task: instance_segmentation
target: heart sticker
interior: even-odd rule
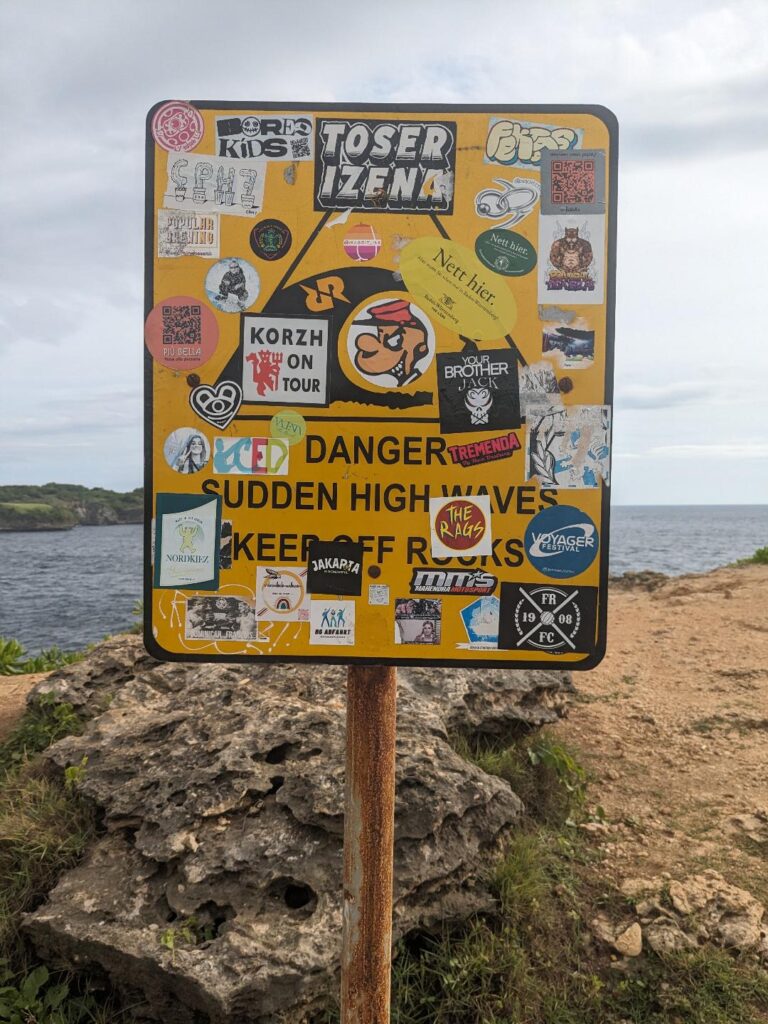
[[[221,429],[226,428],[238,412],[242,401],[242,389],[236,382],[225,381],[214,387],[207,385],[199,385],[190,392],[190,404],[195,413],[207,422]]]

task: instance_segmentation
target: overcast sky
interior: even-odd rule
[[[130,490],[142,482],[141,414],[144,116],[158,99],[483,103],[601,103],[617,113],[621,131],[613,498],[616,503],[768,503],[768,342],[765,325],[768,213],[768,2],[549,0],[537,7],[528,0],[398,0],[331,3],[133,0],[4,0],[0,6],[0,99],[3,145],[2,271],[0,279],[0,483],[75,482]]]

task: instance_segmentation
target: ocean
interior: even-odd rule
[[[79,527],[67,532],[40,532],[0,533],[0,636],[17,639],[32,653],[54,645],[73,651],[133,624],[133,608],[142,591],[142,526]],[[768,506],[617,506],[612,509],[610,570],[614,574],[648,569],[672,575],[703,572],[750,555],[759,547],[768,546]]]

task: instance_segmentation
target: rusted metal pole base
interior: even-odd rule
[[[376,666],[350,667],[348,671],[347,705],[346,784],[344,836],[343,923],[341,997],[341,1024],[390,1024],[391,956],[397,675],[395,667]]]

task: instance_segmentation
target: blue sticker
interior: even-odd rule
[[[563,505],[545,509],[536,515],[527,527],[525,535],[525,549],[531,564],[543,574],[552,578],[567,578],[579,575],[591,565],[597,555],[599,540],[597,528],[589,516],[581,510],[572,506]]]
[[[471,646],[496,647],[498,639],[500,600],[494,596],[484,596],[465,606],[460,613]]]

